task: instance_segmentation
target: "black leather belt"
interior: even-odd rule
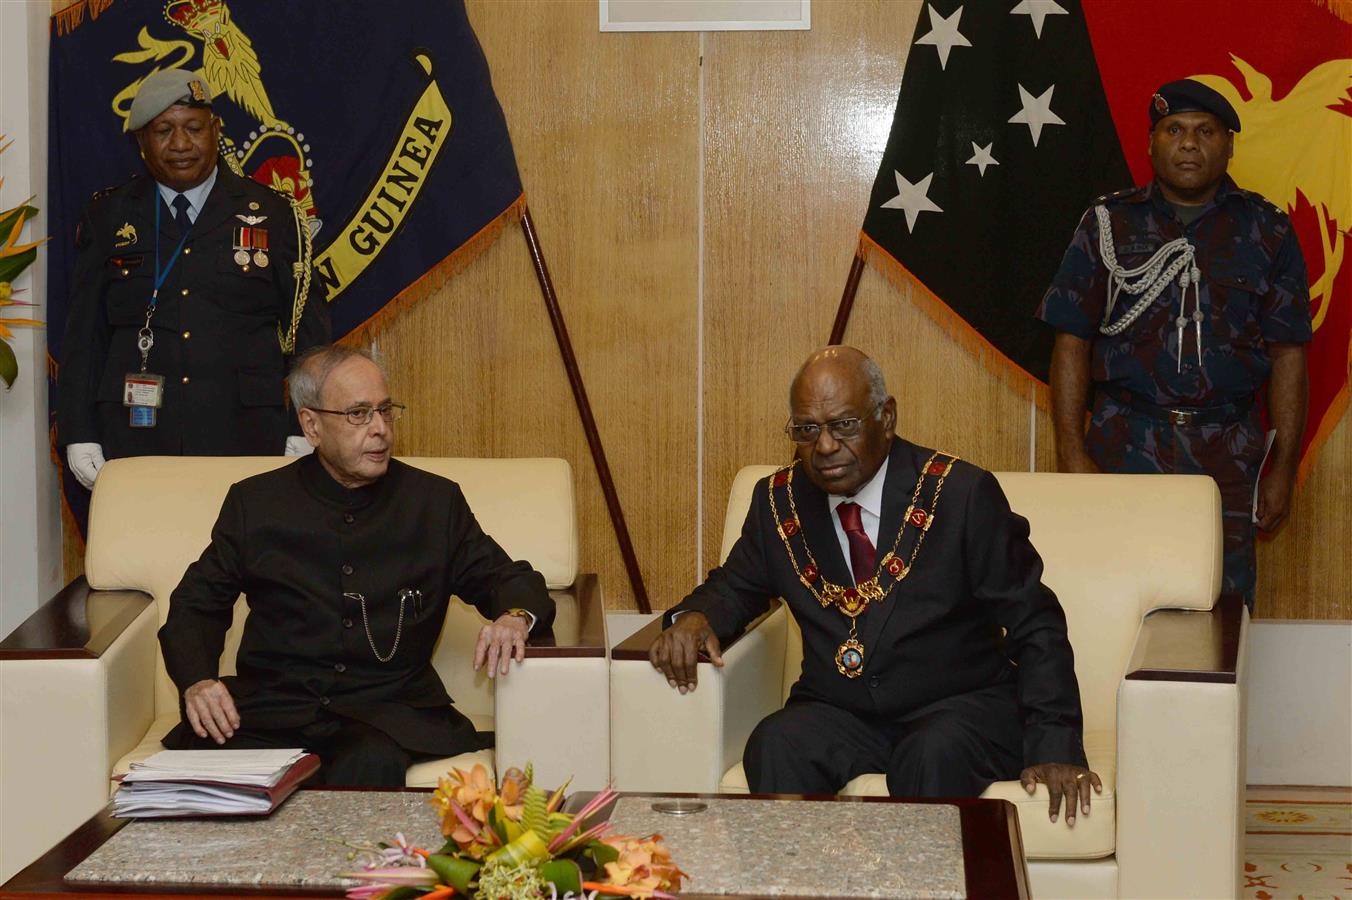
[[[1252,396],[1239,401],[1206,407],[1167,407],[1154,404],[1126,391],[1106,389],[1101,389],[1106,396],[1114,402],[1146,417],[1178,427],[1189,427],[1230,424],[1247,418],[1253,404]]]

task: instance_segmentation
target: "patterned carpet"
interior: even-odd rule
[[[1246,806],[1245,900],[1275,900],[1282,897],[1297,900],[1352,900],[1352,789],[1338,788],[1249,787]]]

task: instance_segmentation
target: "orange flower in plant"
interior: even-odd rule
[[[500,795],[504,807],[504,811],[509,819],[519,822],[522,816],[525,794],[531,783],[527,774],[517,767],[507,769],[503,776]]]
[[[606,836],[600,839],[615,848],[619,854],[618,860],[605,864],[607,884],[628,889],[632,896],[641,897],[661,896],[669,892],[679,892],[682,879],[688,876],[672,862],[670,850],[662,841],[661,835],[654,834],[644,838],[621,836]]]

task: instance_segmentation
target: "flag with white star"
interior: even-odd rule
[[[1131,186],[1132,180],[1105,96],[1084,16],[1078,0],[930,0],[922,11],[909,51],[894,120],[863,226],[863,245],[870,263],[893,274],[904,269],[966,325],[950,322],[972,337],[972,330],[1008,362],[1046,382],[1052,333],[1032,317],[1082,213],[1096,196]]]

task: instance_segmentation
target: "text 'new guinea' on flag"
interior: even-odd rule
[[[1352,317],[1352,261],[1343,262],[1352,220],[1352,5],[1330,0],[1192,0],[1135,0],[1129,4],[1109,0],[934,0],[925,4],[910,45],[894,121],[863,225],[860,253],[886,275],[919,281],[922,305],[1005,376],[1047,382],[1053,332],[1033,317],[1081,216],[1096,197],[1149,181],[1149,97],[1161,83],[1195,77],[1227,95],[1243,120],[1229,172],[1241,187],[1261,193],[1292,216],[1309,271],[1315,335],[1308,352],[1311,392],[1303,471],[1347,407]]]

